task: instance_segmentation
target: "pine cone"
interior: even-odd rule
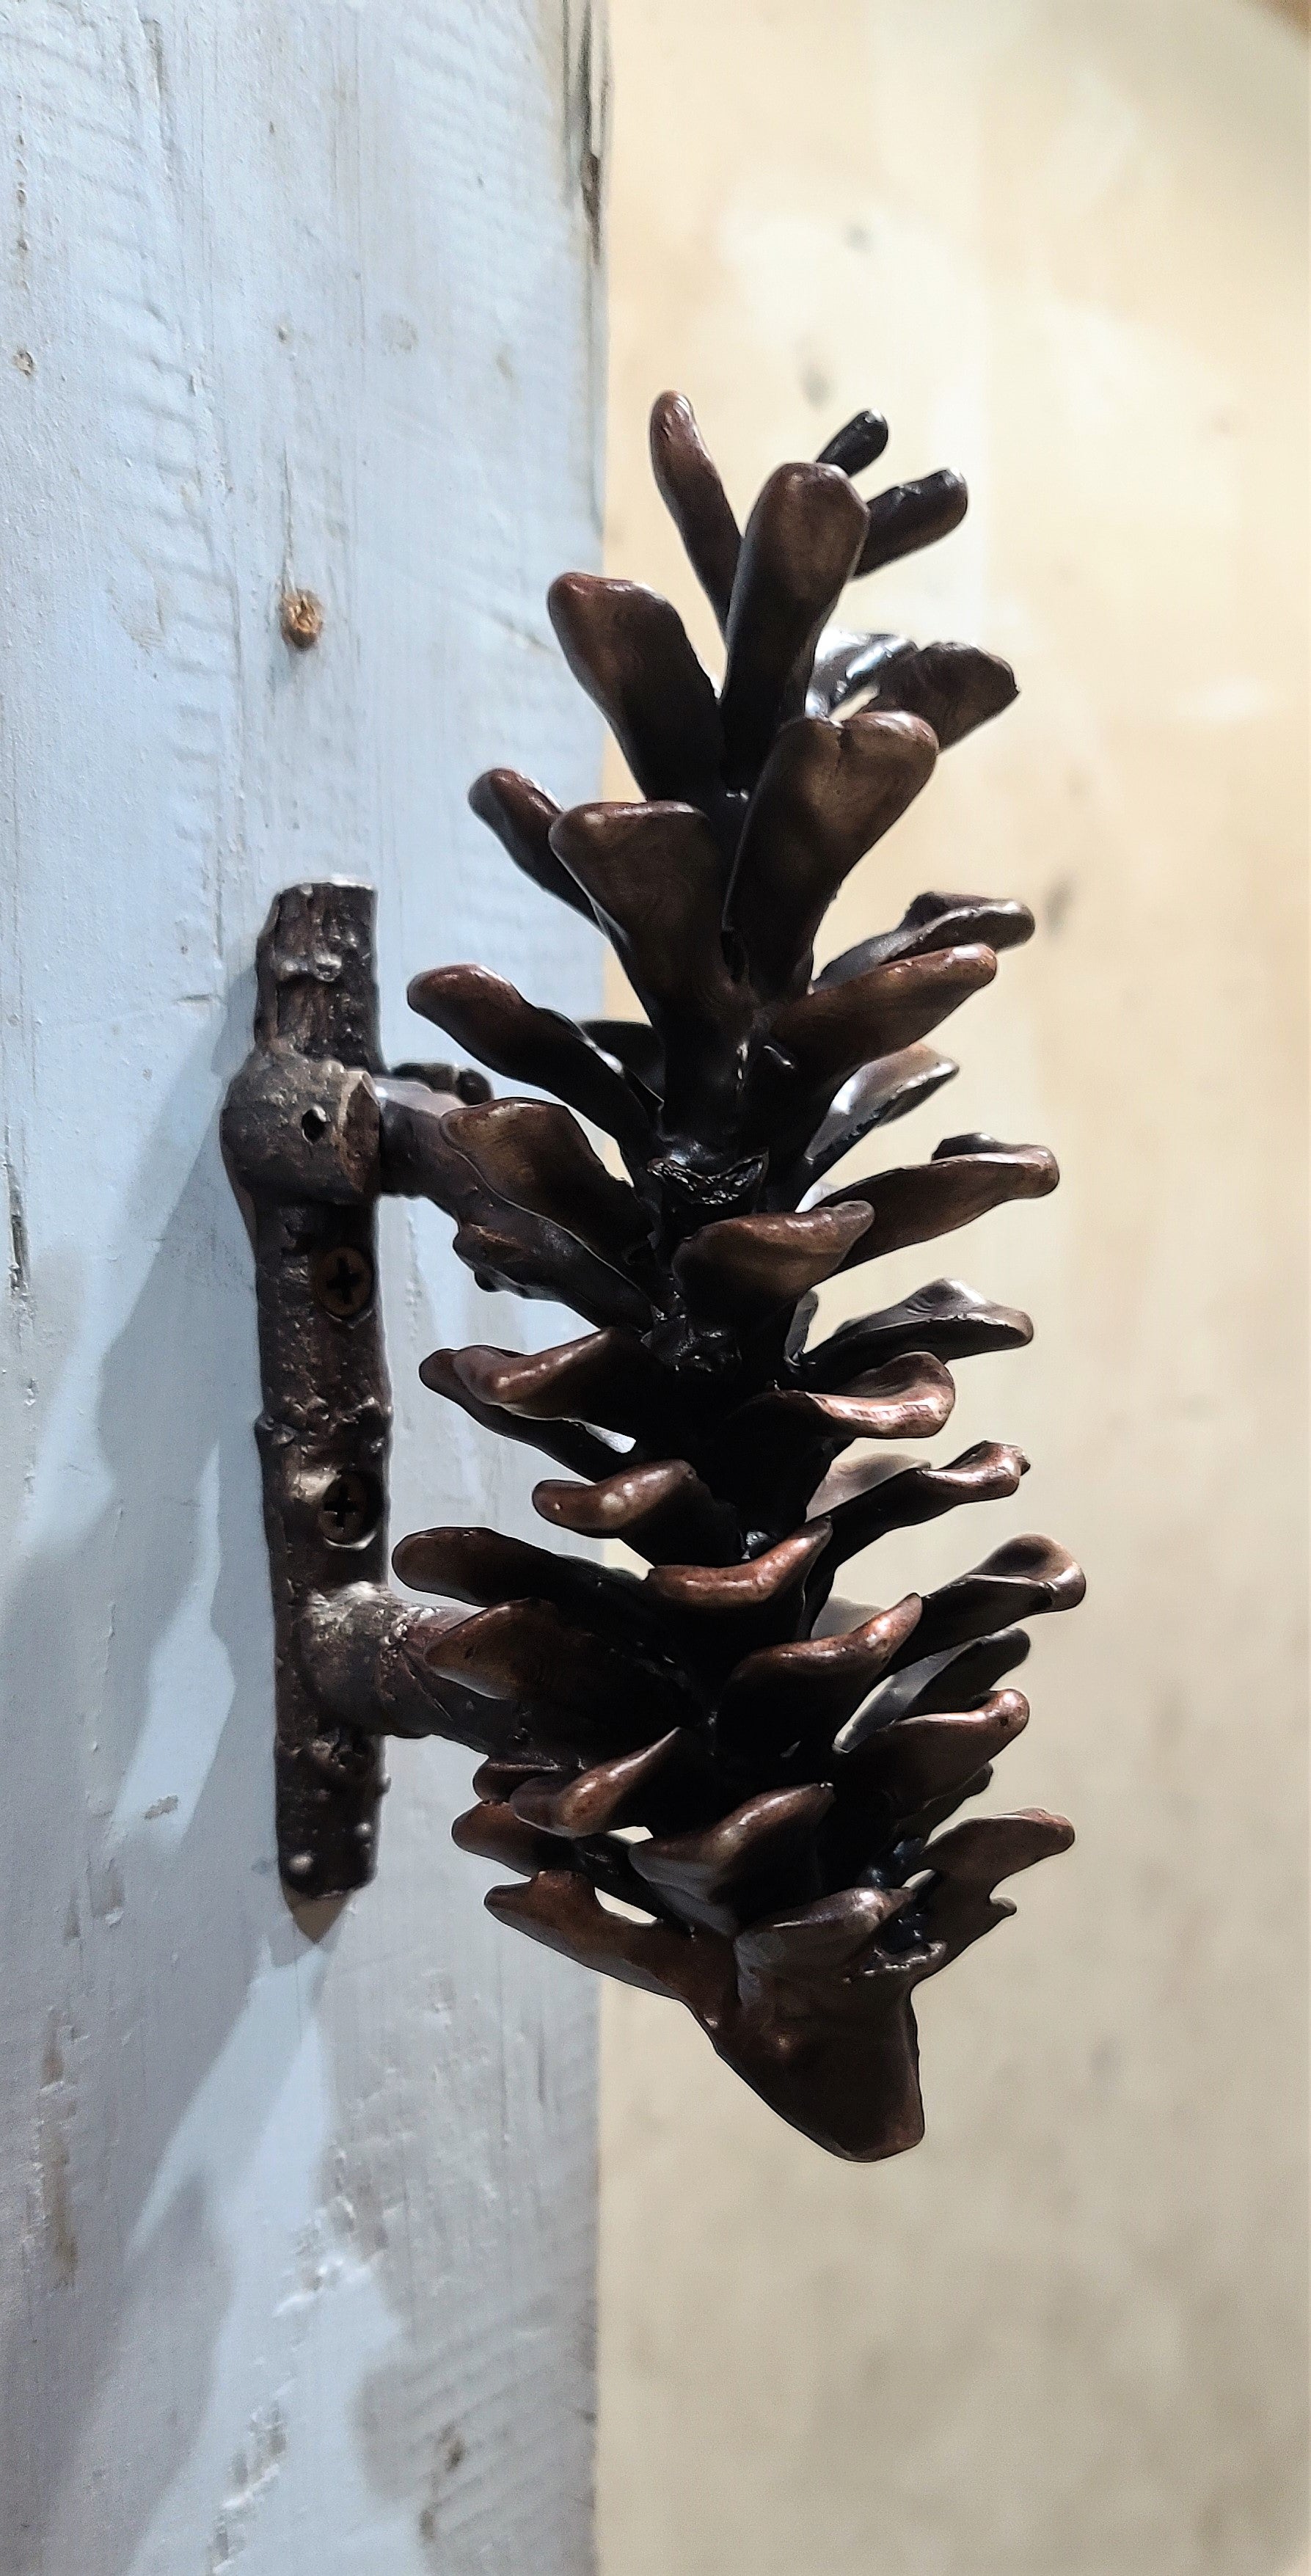
[[[923,2134],[912,1991],[1013,1909],[994,1886],[1073,1839],[1066,1821],[1036,1810],[948,1823],[1028,1717],[1023,1696],[999,1685],[1028,1652],[1021,1620],[1078,1602],[1084,1580],[1064,1549],[1036,1535],[1012,1539],[951,1584],[870,1614],[833,1597],[842,1564],[886,1531],[1015,1491],[1027,1463],[1016,1448],[984,1442],[942,1467],[887,1452],[942,1428],[955,1398],[946,1362],[1028,1342],[1030,1321],[945,1278],[812,1344],[817,1286],[840,1272],[1057,1184],[1050,1153],[973,1134],[947,1138],[929,1159],[823,1192],[823,1178],[863,1137],[925,1100],[956,1068],[923,1041],[1034,926],[1019,902],[926,893],[895,927],[813,973],[813,939],[842,881],[926,783],[939,753],[1011,701],[1012,672],[985,652],[827,625],[844,585],[949,531],[965,511],[964,485],[943,473],[862,500],[852,480],[886,443],[884,423],[861,414],[812,462],[779,467],[740,532],[686,400],[666,394],[652,413],[653,469],[725,635],[727,671],[718,697],[672,606],[640,584],[574,573],[555,582],[549,609],[569,666],[605,714],[647,802],[559,810],[538,786],[506,770],[479,779],[470,800],[526,875],[607,933],[650,1019],[576,1026],[472,964],[421,974],[411,1003],[496,1074],[553,1094],[433,1112],[395,1086],[386,1107],[392,1153],[457,1221],[456,1249],[484,1286],[560,1301],[592,1329],[531,1356],[484,1346],[435,1353],[422,1376],[491,1431],[533,1444],[567,1473],[536,1486],[536,1511],[557,1529],[626,1543],[650,1564],[644,1577],[472,1528],[411,1535],[394,1554],[403,1582],[465,1606],[424,1622],[425,1656],[450,1732],[486,1755],[456,1842],[526,1878],[487,1897],[494,1914],[577,1961],[688,2004],[721,2056],[784,2117],[837,2155],[868,2160],[904,2150]],[[578,1120],[613,1138],[629,1178],[605,1169]]]

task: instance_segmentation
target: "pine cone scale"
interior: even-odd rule
[[[562,810],[531,780],[489,771],[470,800],[524,873],[608,934],[649,1019],[575,1025],[478,967],[446,967],[415,979],[412,1002],[500,1077],[549,1093],[435,1108],[416,1083],[383,1084],[384,1148],[398,1187],[431,1197],[457,1221],[456,1250],[485,1284],[561,1302],[593,1329],[530,1355],[482,1344],[431,1355],[423,1380],[491,1430],[538,1447],[567,1472],[535,1486],[538,1517],[576,1539],[619,1538],[647,1564],[643,1575],[470,1529],[419,1531],[395,1551],[400,1579],[472,1610],[436,1618],[422,1648],[447,1716],[485,1755],[458,1842],[522,1876],[487,1899],[496,1916],[576,1961],[687,2005],[722,2056],[767,2103],[834,2154],[864,2160],[903,2151],[923,2133],[912,1992],[1014,1909],[998,1884],[1071,1841],[1068,1824],[1037,1811],[956,1821],[1028,1719],[1028,1700],[1000,1684],[1028,1653],[1027,1620],[1076,1606],[1083,1576],[1051,1540],[1011,1539],[953,1582],[871,1612],[833,1594],[840,1568],[891,1531],[1015,1493],[1029,1463],[1012,1444],[980,1441],[944,1465],[888,1448],[936,1436],[955,1402],[949,1363],[1026,1344],[1030,1320],[946,1279],[813,1341],[817,1292],[840,1273],[1057,1186],[1051,1154],[974,1134],[946,1138],[927,1160],[818,1188],[855,1146],[926,1101],[957,1068],[924,1042],[1034,929],[1027,907],[1004,898],[932,894],[815,975],[813,945],[840,886],[926,785],[938,757],[1015,696],[1009,666],[973,648],[822,630],[847,581],[947,532],[966,507],[960,479],[941,473],[864,500],[851,480],[882,451],[887,424],[858,414],[815,461],[778,468],[741,533],[686,401],[666,394],[651,416],[656,476],[727,638],[718,696],[672,607],[634,582],[567,574],[553,586],[550,612],[570,666],[609,719],[645,801]],[[578,1119],[616,1140],[628,1178],[606,1168]]]

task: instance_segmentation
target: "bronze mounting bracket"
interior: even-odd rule
[[[432,1712],[405,1651],[408,1629],[422,1614],[391,1592],[388,1580],[388,1477],[392,1416],[378,1287],[377,1198],[413,1192],[400,1142],[419,1098],[434,1114],[490,1096],[484,1077],[449,1065],[409,1064],[386,1076],[380,1050],[372,887],[359,881],[334,880],[290,886],[277,896],[258,943],[254,1047],[226,1094],[221,1130],[224,1156],[254,1243],[263,1408],[256,1424],[275,1621],[276,1823],[280,1877],[297,1901],[345,1894],[367,1883],[375,1870],[384,1732],[429,1732]]]

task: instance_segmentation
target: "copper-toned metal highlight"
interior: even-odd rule
[[[1012,1910],[997,1884],[1070,1843],[1070,1826],[1037,1810],[961,1819],[1029,1712],[1006,1678],[1027,1654],[1030,1618],[1076,1605],[1084,1580],[1065,1550],[1036,1535],[1008,1539],[955,1581],[875,1610],[835,1596],[835,1578],[889,1531],[1015,1494],[1028,1460],[992,1440],[941,1459],[892,1446],[934,1440],[952,1413],[954,1362],[1025,1345],[1030,1321],[947,1277],[833,1331],[816,1322],[826,1280],[1057,1185],[1052,1155],[975,1133],[950,1136],[924,1159],[825,1178],[884,1124],[926,1104],[956,1066],[923,1042],[1034,928],[1026,906],[1006,897],[926,892],[895,925],[815,969],[825,912],[851,872],[927,784],[937,759],[1015,696],[1009,666],[981,650],[829,625],[846,583],[948,533],[966,509],[965,485],[943,472],[866,497],[854,483],[887,444],[886,423],[863,411],[814,460],[779,466],[740,526],[685,398],[662,394],[651,418],[655,477],[726,636],[726,677],[717,690],[671,605],[633,582],[567,573],[549,601],[563,653],[625,751],[642,801],[561,810],[544,787],[502,768],[478,780],[470,801],[526,876],[611,938],[647,1018],[579,1026],[476,965],[438,965],[410,985],[412,1004],[518,1092],[492,1102],[479,1078],[424,1066],[384,1075],[377,1054],[364,889],[298,888],[282,898],[261,944],[257,1050],[231,1094],[225,1135],[255,1217],[266,1406],[261,1435],[279,1632],[279,1840],[289,1889],[312,1894],[359,1884],[371,1865],[381,1733],[445,1734],[483,1756],[456,1842],[524,1882],[492,1890],[493,1913],[577,1961],[686,2004],[725,2060],[782,2116],[838,2156],[882,2158],[922,2134],[913,1991]],[[622,1546],[611,1564],[488,1531],[437,1526],[400,1541],[393,1567],[423,1605],[388,1591],[384,1566],[387,1405],[375,1292],[374,1200],[384,1189],[426,1197],[455,1221],[455,1249],[484,1286],[562,1303],[590,1329],[543,1352],[480,1345],[432,1354],[423,1381],[482,1425],[555,1461],[533,1498],[553,1530]]]

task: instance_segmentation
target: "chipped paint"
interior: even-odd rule
[[[76,2095],[67,2062],[72,2040],[71,2026],[52,2015],[43,2052],[37,2110],[37,2167],[39,2182],[40,2220],[54,2285],[59,2291],[71,2288],[78,2269],[78,2243],[73,2211],[71,2137]]]
[[[24,1302],[28,1297],[30,1264],[21,1186],[17,1169],[7,1151],[4,1164],[8,1217],[9,1249],[8,1283],[11,1297]]]
[[[564,66],[565,146],[569,178],[581,204],[593,264],[601,264],[611,105],[611,71],[607,19],[603,0],[562,0],[561,15]]]
[[[206,2560],[206,2576],[220,2576],[246,2551],[253,2521],[281,2470],[288,2448],[287,2430],[281,2408],[276,2400],[251,2419],[246,2440],[232,2464],[232,2484],[221,2505]]]

